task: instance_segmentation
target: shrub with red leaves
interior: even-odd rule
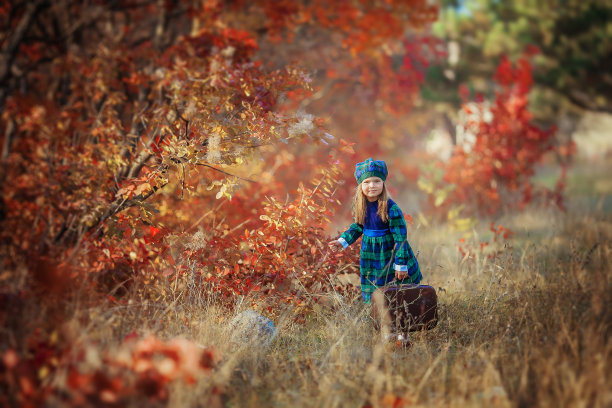
[[[504,209],[523,209],[533,198],[535,189],[532,179],[536,166],[547,152],[557,151],[569,157],[573,151],[572,146],[557,146],[555,142],[555,128],[543,129],[536,125],[528,108],[528,95],[533,83],[531,66],[527,56],[520,58],[515,67],[506,57],[502,58],[495,77],[499,88],[491,112],[492,120],[485,120],[484,111],[477,115],[478,119],[472,121],[466,125],[475,132],[475,143],[468,149],[457,145],[448,163],[442,165],[443,177],[438,188],[452,187],[445,199],[436,201],[434,194],[430,195],[431,206],[445,213],[454,206],[463,205],[467,213],[495,214]],[[562,164],[562,176],[554,191],[540,190],[541,194],[562,207],[562,193],[564,186],[565,160]],[[471,108],[465,105],[464,109],[470,113]]]

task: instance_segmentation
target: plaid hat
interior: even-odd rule
[[[368,158],[367,160],[361,163],[356,164],[356,168],[354,174],[358,184],[359,184],[365,179],[369,177],[378,177],[385,181],[388,173],[387,167],[384,161],[376,160],[372,160],[372,158]]]

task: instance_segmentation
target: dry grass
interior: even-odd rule
[[[101,309],[75,305],[74,322],[76,332],[110,346],[117,344],[129,331],[152,332],[164,338],[183,336],[219,350],[223,358],[216,371],[193,386],[178,384],[171,391],[170,406],[201,406],[214,386],[223,390],[222,404],[231,407],[289,406],[294,407],[429,406],[499,406],[604,407],[612,405],[612,344],[610,340],[612,223],[610,216],[589,212],[556,213],[552,211],[534,210],[518,216],[505,218],[502,223],[516,232],[511,244],[491,259],[477,251],[472,259],[461,259],[456,249],[459,237],[466,235],[443,225],[417,228],[412,234],[411,245],[418,250],[426,282],[438,290],[442,319],[434,330],[412,335],[413,347],[408,350],[398,349],[383,341],[358,299],[349,299],[331,295],[325,305],[312,305],[306,310],[306,323],[297,323],[294,318],[296,310],[286,307],[274,310],[273,317],[280,332],[267,348],[256,341],[234,344],[228,322],[250,303],[245,300],[230,313],[181,286],[156,287],[170,294],[165,299],[144,301],[134,294],[132,303]],[[483,224],[483,231],[473,230],[473,242],[490,239]]]

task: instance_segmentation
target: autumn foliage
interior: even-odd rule
[[[152,335],[138,339],[136,335],[126,339],[125,343],[117,349],[102,351],[97,344],[72,344],[69,348],[57,341],[57,333],[48,341],[32,342],[29,347],[32,357],[20,357],[14,349],[3,351],[0,376],[5,391],[13,395],[21,407],[34,407],[51,403],[73,407],[83,406],[124,405],[135,401],[146,400],[152,403],[168,401],[168,384],[178,380],[193,384],[199,376],[208,374],[220,357],[213,350],[203,348],[186,339],[178,338],[165,342]],[[51,385],[49,379],[60,371],[66,380]],[[4,391],[0,401],[5,406],[12,405]]]
[[[341,267],[351,266],[355,252],[335,254],[328,249],[329,238],[326,228],[340,203],[333,195],[341,187],[339,179],[340,163],[331,159],[311,185],[300,183],[293,200],[283,202],[272,196],[266,198],[261,209],[247,222],[243,222],[244,228],[235,228],[218,235],[213,231],[201,230],[182,243],[176,261],[181,263],[181,273],[195,273],[205,289],[216,292],[230,301],[237,295],[251,294],[268,304],[280,302],[299,303],[309,299],[307,294],[326,292],[332,290],[343,291],[347,289],[335,286],[330,278]],[[243,202],[244,198],[240,194],[234,201]]]
[[[438,189],[429,188],[432,207],[444,212],[460,205],[468,213],[496,214],[503,210],[522,209],[530,203],[535,194],[562,207],[562,194],[568,157],[572,154],[573,144],[559,146],[555,139],[555,128],[543,129],[535,124],[528,105],[528,96],[533,83],[531,66],[527,54],[517,61],[516,67],[505,56],[500,62],[495,77],[497,87],[495,100],[490,108],[490,118],[486,117],[485,104],[465,104],[463,109],[476,118],[468,121],[466,128],[475,135],[472,145],[457,145],[448,163],[439,164],[443,176],[438,182]],[[536,192],[532,180],[536,168],[547,152],[557,152],[561,157],[562,175],[553,191],[541,188]]]

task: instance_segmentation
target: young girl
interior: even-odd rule
[[[355,175],[358,185],[354,198],[353,209],[354,223],[338,239],[328,243],[334,250],[347,247],[363,235],[360,256],[361,287],[363,299],[366,304],[371,303],[372,294],[376,288],[384,286],[396,279],[398,284],[407,283],[419,283],[422,277],[417,260],[407,240],[407,228],[402,212],[396,203],[388,197],[385,182],[388,172],[385,162],[369,158],[365,161],[356,165]]]

